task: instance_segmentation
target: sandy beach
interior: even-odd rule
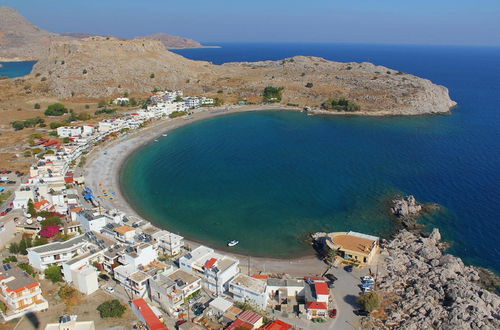
[[[85,178],[86,185],[90,187],[96,192],[101,191],[100,187],[105,187],[107,191],[114,194],[112,199],[104,199],[100,202],[108,209],[116,209],[137,217],[142,218],[127,202],[120,189],[119,176],[122,165],[131,153],[152,141],[163,134],[193,122],[227,114],[255,111],[284,109],[295,111],[299,109],[285,108],[281,105],[267,105],[265,106],[236,106],[224,108],[197,109],[191,116],[172,119],[168,118],[156,121],[147,127],[130,133],[95,147],[87,156],[87,162],[83,171]],[[261,272],[278,274],[285,273],[295,276],[314,275],[322,274],[327,268],[326,264],[319,260],[314,255],[293,259],[279,259],[243,256],[225,251],[220,252],[232,255],[239,259],[242,271],[248,273],[256,273]],[[192,248],[201,244],[197,242],[186,240],[187,245]],[[173,229],[164,227],[165,230]],[[311,247],[311,254],[314,254]],[[250,269],[247,268],[250,262]]]

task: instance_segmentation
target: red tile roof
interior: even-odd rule
[[[226,328],[226,330],[232,330],[249,329],[253,329],[254,327],[253,325],[247,322],[237,319]]]
[[[217,259],[216,258],[212,258],[210,259],[205,263],[204,267],[209,269],[213,267],[217,261]]]
[[[268,279],[269,277],[268,275],[254,274],[251,277],[258,279]]]
[[[159,319],[153,311],[145,300],[141,298],[137,299],[132,301],[132,302],[136,307],[139,312],[140,312],[148,327],[148,329],[153,330],[168,330],[168,329]]]
[[[262,316],[252,311],[248,310],[246,310],[237,316],[237,318],[243,321],[247,322],[251,324],[255,324],[263,318]]]
[[[306,304],[306,308],[309,309],[320,309],[324,310],[328,309],[327,306],[328,305],[324,302],[309,302]]]
[[[324,282],[320,282],[318,281],[314,283],[315,289],[317,295],[329,295],[329,289],[326,283]]]
[[[324,281],[325,279],[324,277],[314,276],[308,276],[304,277],[305,280],[310,279],[308,280],[319,281]]]
[[[280,320],[275,320],[277,321],[272,322],[261,328],[261,329],[266,330],[288,330],[292,328],[292,325],[289,324]]]

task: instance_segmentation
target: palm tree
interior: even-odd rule
[[[326,259],[328,263],[333,264],[335,260],[335,259],[339,254],[340,256],[340,251],[337,249],[331,249],[327,252]]]

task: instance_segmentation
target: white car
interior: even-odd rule
[[[363,293],[367,293],[372,291],[372,288],[370,287],[362,287],[361,289]]]
[[[114,287],[110,286],[107,286],[105,289],[107,292],[112,294],[113,292],[114,294]]]
[[[362,279],[363,282],[374,282],[374,281],[373,277],[369,276],[363,276]]]

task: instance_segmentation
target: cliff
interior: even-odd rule
[[[39,60],[32,73],[46,78],[54,94],[59,98],[78,97],[102,98],[129,93],[145,93],[155,88],[182,89],[188,94],[201,94],[221,97],[228,101],[240,99],[261,100],[263,89],[267,86],[284,86],[282,103],[292,103],[301,106],[317,106],[330,97],[343,97],[357,102],[361,107],[361,113],[382,115],[399,114],[410,115],[447,112],[456,104],[449,97],[447,89],[428,80],[369,63],[343,63],[328,61],[321,58],[299,56],[278,61],[245,62],[216,65],[206,62],[190,60],[166,50],[160,41],[140,39],[124,40],[101,38],[89,38],[81,40],[61,41],[53,42],[46,57]],[[309,82],[314,84],[312,88],[304,87]]]

